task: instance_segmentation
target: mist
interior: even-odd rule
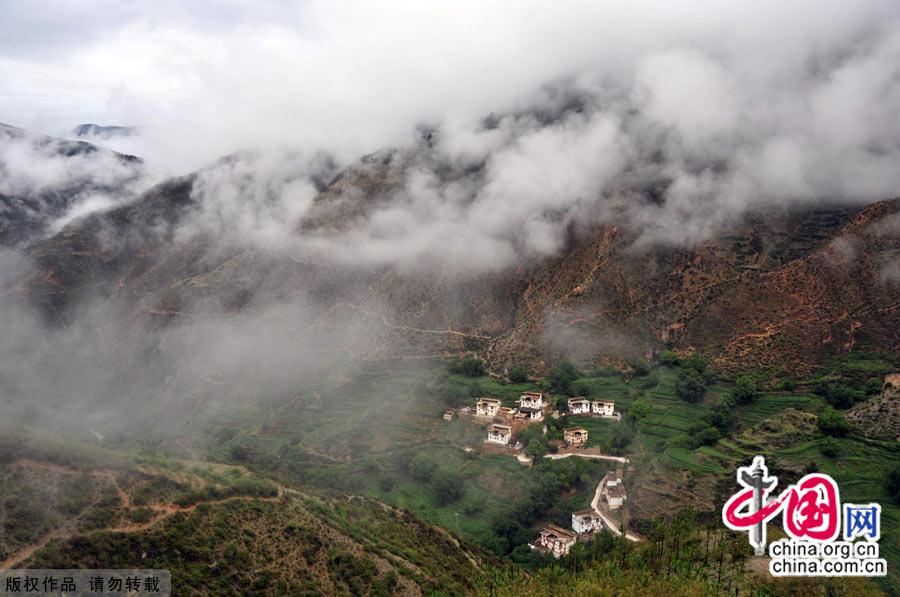
[[[265,396],[287,396],[336,368],[351,370],[360,360],[401,355],[447,356],[446,346],[423,348],[422,336],[452,333],[472,286],[560,255],[573,235],[606,224],[628,231],[634,251],[697,246],[756,212],[835,204],[860,205],[897,195],[900,182],[900,7],[892,2],[740,2],[727,4],[650,2],[460,3],[427,7],[419,3],[258,3],[253,10],[176,2],[153,3],[152,8],[121,2],[58,3],[11,1],[0,9],[8,33],[0,42],[0,77],[13,83],[0,96],[1,119],[38,133],[66,137],[76,123],[135,125],[139,132],[124,139],[91,139],[106,150],[63,158],[17,138],[0,145],[0,195],[33,197],[79,186],[76,198],[52,213],[42,201],[32,210],[43,218],[29,248],[4,253],[0,381],[8,404],[41,403],[47,422],[82,415],[92,427],[134,408],[173,421],[211,402],[241,403]],[[36,280],[59,275],[40,260],[93,226],[71,270],[94,275],[76,297],[66,297],[66,315],[48,298],[37,313],[26,304]],[[411,277],[461,291],[441,297],[441,317],[420,315],[415,327],[393,326],[397,306],[375,290],[383,276]],[[174,175],[190,175],[190,189],[171,218],[124,218],[118,209],[145,201],[153,184]],[[552,320],[545,338],[554,353],[576,340]],[[614,330],[586,350],[619,348],[632,342]],[[111,151],[134,154],[145,161],[138,175]],[[896,260],[879,265],[885,281],[899,279]]]

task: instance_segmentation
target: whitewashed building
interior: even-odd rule
[[[571,414],[589,414],[591,411],[591,402],[584,398],[572,398],[568,400],[568,407]]]
[[[575,532],[581,534],[588,534],[601,529],[603,525],[602,520],[597,512],[592,509],[579,510],[572,514],[572,527]]]
[[[502,404],[500,399],[481,397],[476,402],[476,416],[492,417],[496,416]]]
[[[591,412],[594,414],[607,417],[614,417],[614,402],[612,401],[597,400],[591,402]]]
[[[620,476],[617,471],[610,471],[605,478],[605,483],[602,494],[611,510],[615,510],[623,505],[627,498],[626,492]]]
[[[544,407],[543,398],[543,394],[540,392],[525,392],[521,394],[519,403],[520,407],[540,410]]]
[[[487,442],[502,445],[509,445],[512,435],[511,427],[507,425],[497,424],[491,424],[488,428],[488,433]]]

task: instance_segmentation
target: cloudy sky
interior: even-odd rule
[[[0,8],[0,121],[47,133],[61,133],[82,122],[144,125],[150,142],[140,150],[185,171],[242,147],[279,144],[323,148],[351,156],[392,143],[417,123],[464,120],[493,111],[503,111],[527,101],[539,85],[558,77],[587,73],[627,80],[638,76],[638,66],[647,54],[673,47],[692,49],[739,68],[755,85],[795,76],[795,69],[823,51],[838,51],[876,31],[895,26],[900,4],[890,0],[803,0],[787,3],[772,0],[671,2],[630,0],[530,2],[521,0],[502,2],[279,1],[275,0],[205,2],[177,0],[134,2],[110,0],[2,0]],[[661,102],[670,104],[704,84],[702,73],[689,73]],[[662,76],[679,77],[665,61],[648,66]]]
[[[836,200],[862,203],[898,195],[900,174],[900,4],[895,0],[598,1],[482,2],[256,1],[252,2],[3,0],[0,4],[0,121],[59,136],[82,122],[141,126],[141,136],[112,142],[113,148],[146,157],[151,180],[195,170],[239,149],[263,149],[267,155],[206,170],[194,193],[203,194],[201,226],[227,237],[281,249],[299,241],[294,232],[316,195],[309,165],[317,151],[328,152],[339,166],[352,164],[360,155],[387,147],[407,147],[419,153],[397,165],[405,182],[391,199],[345,237],[302,241],[324,242],[323,253],[353,261],[414,262],[423,256],[465,261],[474,255],[496,255],[492,267],[559,251],[569,222],[608,222],[625,214],[647,243],[690,244],[711,237],[753,209]],[[415,146],[413,133],[424,125],[438,132],[425,160]],[[442,179],[447,167],[481,172],[460,182]],[[643,192],[662,182],[662,202]],[[577,97],[584,110],[566,110],[566,98]],[[481,123],[492,112],[498,125],[487,131]],[[538,115],[554,112],[552,122]]]

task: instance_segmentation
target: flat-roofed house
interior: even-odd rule
[[[539,421],[543,419],[543,414],[542,410],[538,408],[526,407],[519,407],[517,412],[525,416],[526,419],[532,421]]]
[[[591,402],[591,412],[601,416],[614,417],[614,401],[595,400]]]
[[[580,534],[588,534],[601,529],[603,524],[600,516],[594,509],[587,509],[578,511],[572,513],[572,527],[574,531]]]
[[[490,425],[488,428],[488,433],[487,442],[496,444],[505,445],[509,445],[512,435],[512,431],[510,426],[495,423]]]
[[[540,392],[523,392],[520,397],[519,403],[520,407],[542,410],[544,405],[543,400],[543,394]]]
[[[516,413],[516,409],[508,407],[501,406],[498,410],[497,416],[505,420],[512,420]]]
[[[443,412],[442,418],[446,421],[452,421],[454,416],[454,410],[452,409],[448,409]]]
[[[576,534],[553,524],[549,524],[540,530],[539,536],[533,543],[529,545],[532,549],[549,552],[556,558],[566,555],[575,543],[577,538]]]
[[[502,404],[500,399],[481,397],[476,402],[476,416],[492,417],[496,416]]]
[[[588,399],[582,398],[572,398],[568,400],[568,407],[571,414],[589,414],[591,411],[591,403]]]
[[[605,483],[602,495],[606,500],[609,507],[613,510],[617,509],[622,506],[627,498],[625,489],[618,471],[610,471],[605,477]]]
[[[582,446],[587,442],[588,436],[588,432],[586,429],[579,427],[571,428],[564,429],[563,434],[564,441],[570,446],[576,447],[578,446]]]

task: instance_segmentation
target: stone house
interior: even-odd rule
[[[581,534],[588,534],[601,529],[603,525],[602,520],[597,512],[592,509],[586,509],[578,511],[572,513],[572,527],[575,532]]]
[[[488,431],[487,442],[502,445],[509,445],[512,435],[512,431],[510,426],[495,423],[488,426]]]
[[[576,541],[576,534],[553,524],[548,524],[541,530],[537,539],[529,547],[536,550],[550,552],[556,559],[567,554]]]
[[[591,411],[591,402],[584,398],[572,398],[568,400],[568,407],[571,414],[589,414]]]
[[[476,400],[476,416],[491,417],[496,416],[502,404],[501,399],[483,397]]]
[[[563,437],[566,444],[573,447],[579,447],[586,444],[588,437],[588,432],[586,429],[579,427],[569,428],[563,430]]]
[[[596,400],[591,402],[591,410],[592,414],[608,417],[614,417],[614,402],[612,401]]]

